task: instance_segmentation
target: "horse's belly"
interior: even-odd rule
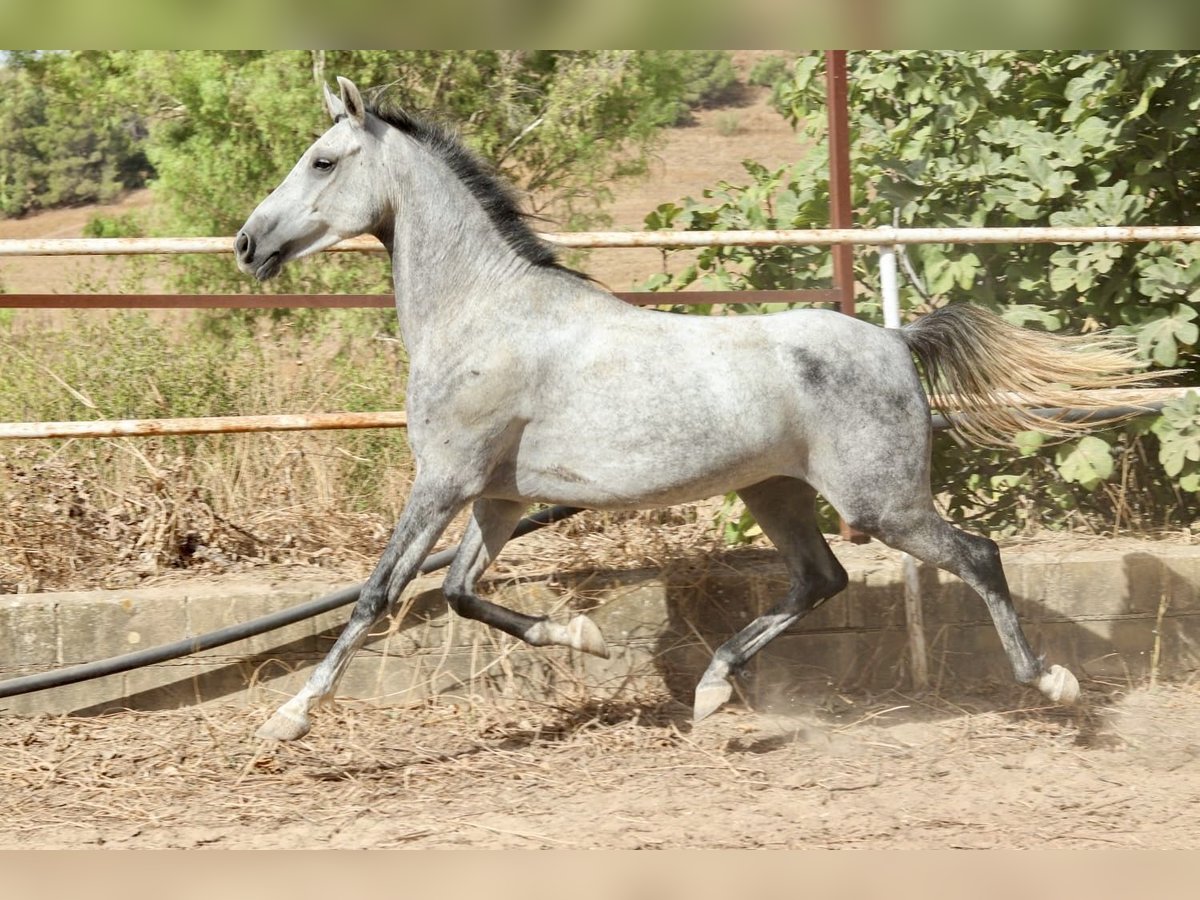
[[[802,476],[799,466],[802,457],[788,441],[746,441],[744,433],[737,441],[712,441],[681,446],[670,442],[633,445],[615,441],[579,442],[558,451],[520,453],[516,462],[502,468],[488,493],[518,500],[556,503],[603,509],[651,508],[698,500],[784,474]]]

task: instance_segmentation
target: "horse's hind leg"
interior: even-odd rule
[[[442,589],[451,607],[458,615],[485,623],[535,646],[560,645],[607,658],[608,651],[599,628],[585,615],[577,615],[564,625],[552,622],[545,617],[528,616],[480,598],[475,592],[476,582],[510,537],[523,511],[522,504],[510,501],[481,499],[474,502],[471,521]]]
[[[961,531],[943,520],[933,507],[932,500],[927,496],[913,498],[911,505],[890,504],[887,513],[868,512],[864,515],[862,509],[837,507],[851,526],[873,535],[893,547],[956,575],[976,591],[985,602],[1017,681],[1025,685],[1034,685],[1052,701],[1070,705],[1078,699],[1079,683],[1070,671],[1058,664],[1045,669],[1040,657],[1035,655],[1022,631],[1010,594],[997,545],[990,539]]]
[[[843,589],[848,576],[820,534],[815,515],[815,492],[807,484],[792,478],[775,478],[738,491],[764,532],[776,546],[789,571],[791,583],[786,597],[766,613],[754,620],[718,648],[696,689],[693,714],[694,721],[699,722],[728,700],[732,691],[731,676],[770,641],[803,616]]]

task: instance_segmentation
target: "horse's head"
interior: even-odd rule
[[[308,148],[282,183],[254,210],[236,237],[235,250],[238,268],[262,281],[274,276],[285,263],[325,249],[338,241],[372,231],[383,219],[384,178],[378,170],[383,129],[367,112],[356,85],[339,76],[340,98],[324,87],[325,104],[335,124]]]

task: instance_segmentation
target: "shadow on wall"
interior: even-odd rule
[[[1015,605],[1031,645],[1050,662],[1066,665],[1093,691],[1127,688],[1148,678],[1179,679],[1200,670],[1200,556],[1184,546],[1163,544],[1161,553],[1097,551],[1068,554],[1032,551],[1005,555]],[[738,695],[752,707],[782,712],[809,709],[834,693],[911,689],[902,579],[897,561],[878,566],[851,569],[851,585],[774,641],[749,664],[738,680]],[[712,565],[672,576],[668,584],[665,627],[656,652],[661,678],[676,700],[690,705],[693,689],[717,645],[780,599],[789,585],[781,565],[766,558]],[[918,568],[928,652],[929,689],[936,694],[1011,688],[1015,681],[983,601],[960,580],[923,563]]]
[[[588,611],[605,634],[612,656],[606,661],[560,649],[533,649],[483,626],[448,615],[440,590],[428,582],[410,598],[401,617],[370,640],[350,665],[342,695],[401,705],[436,695],[482,702],[507,697],[554,697],[566,703],[626,699],[640,691],[666,690],[681,706],[690,708],[692,693],[715,648],[787,592],[787,574],[773,551],[748,550],[682,559],[661,570],[564,573],[547,582],[496,583],[493,599],[524,612],[565,618],[574,611]],[[1019,613],[1033,648],[1075,672],[1092,693],[1131,686],[1149,677],[1182,678],[1200,667],[1200,555],[1183,546],[1144,544],[1152,551],[1006,554],[1006,566]],[[899,562],[884,560],[850,568],[851,584],[758,655],[740,676],[735,698],[755,708],[781,712],[811,710],[837,693],[909,690],[908,650]],[[114,700],[74,711],[88,715],[120,708],[161,709],[238,696],[244,702],[277,702],[296,690],[342,629],[348,608],[323,616],[309,634],[272,647],[266,635],[242,657],[237,644],[176,666],[178,679],[158,673],[130,673]],[[919,567],[931,690],[940,696],[1013,686],[1010,670],[982,601],[956,578],[924,565]]]

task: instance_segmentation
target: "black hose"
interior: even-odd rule
[[[286,626],[357,601],[361,587],[360,583],[281,611],[205,634],[111,658],[17,678],[0,682],[0,698],[9,697],[76,683],[151,665],[221,646]],[[522,519],[514,531],[513,537],[519,537],[581,512],[579,507],[553,506]],[[420,565],[420,572],[424,574],[449,566],[459,548],[454,547],[431,555]]]
[[[0,682],[0,698],[15,696],[119,673],[181,657],[228,644],[310,618],[356,601],[363,584],[357,584],[282,611],[195,637],[111,658]],[[1040,409],[1032,411],[1039,415],[1068,421],[1099,422],[1120,419],[1161,409],[1162,401],[1139,406],[1112,407],[1098,410]],[[566,506],[552,506],[523,519],[513,532],[514,539],[574,515],[582,509]],[[420,565],[420,573],[425,574],[449,566],[459,548],[453,547],[431,555]],[[937,431],[952,427],[947,417],[934,413],[931,426]]]

